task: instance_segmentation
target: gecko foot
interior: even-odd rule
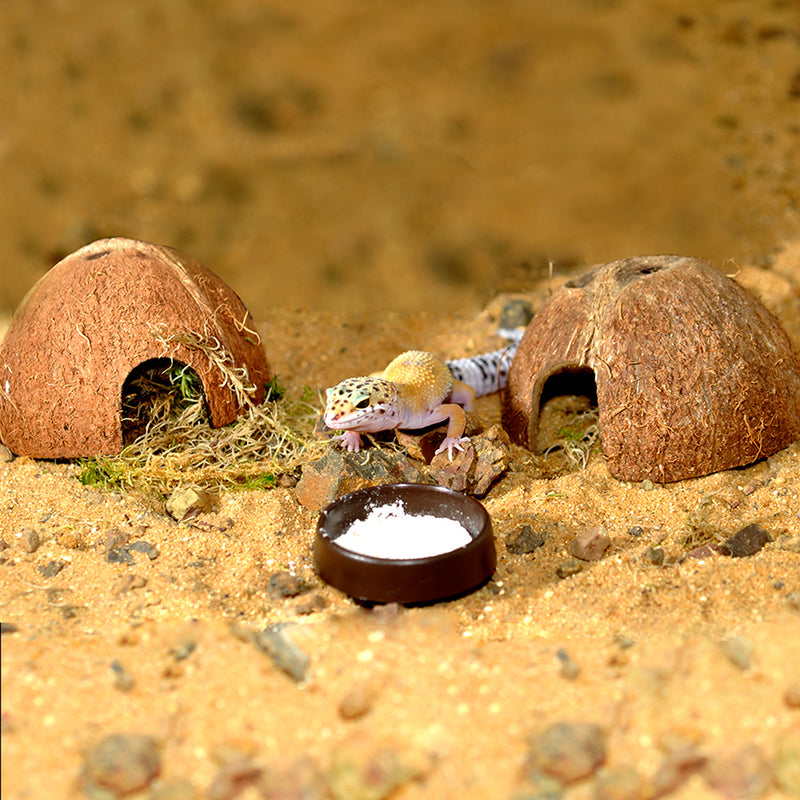
[[[442,442],[435,452],[436,455],[447,450],[449,459],[452,463],[453,457],[453,451],[456,450],[463,452],[464,448],[462,445],[469,442],[469,437],[459,437],[461,438],[447,436]]]
[[[359,452],[361,443],[361,437],[358,432],[351,430],[345,430],[343,434],[335,440],[337,444],[345,448],[350,452]]]

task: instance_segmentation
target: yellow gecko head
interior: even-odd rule
[[[394,383],[380,378],[370,377],[353,377],[345,380],[333,387],[326,390],[326,405],[324,415],[324,421],[329,428],[337,430],[353,430],[361,432],[375,432],[394,428],[397,424],[396,418],[398,389]]]

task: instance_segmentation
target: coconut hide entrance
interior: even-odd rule
[[[190,367],[200,379],[212,426],[219,427],[234,421],[246,402],[262,403],[269,376],[267,360],[247,309],[233,290],[208,268],[173,248],[122,238],[99,240],[64,258],[37,282],[17,310],[0,349],[0,440],[18,455],[50,459],[119,454],[123,446],[121,414],[123,388],[130,373],[145,362],[171,360]]]
[[[783,328],[753,295],[704,261],[676,256],[650,256],[627,259],[599,266],[560,288],[542,307],[527,328],[511,367],[503,407],[503,422],[515,442],[532,448],[536,445],[543,388],[550,378],[588,367],[595,375],[601,441],[611,474],[622,480],[672,482],[749,464],[782,449],[800,437],[800,360]]]

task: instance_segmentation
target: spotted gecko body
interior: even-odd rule
[[[448,421],[447,435],[435,453],[447,451],[451,461],[455,450],[462,450],[467,439],[463,436],[466,425],[465,411],[471,411],[476,397],[492,393],[505,387],[509,366],[521,334],[514,333],[511,346],[484,355],[445,362],[434,354],[423,351],[407,351],[398,356],[380,373],[347,379],[327,390],[324,420],[328,428],[344,431],[338,442],[351,451],[359,451],[361,444],[361,434],[396,429],[418,429]]]

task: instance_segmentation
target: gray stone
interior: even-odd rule
[[[310,658],[302,649],[297,646],[291,638],[290,632],[291,626],[286,623],[277,623],[254,635],[254,642],[259,649],[270,657],[277,666],[290,677],[297,682],[303,681],[307,674],[310,663]]]
[[[540,534],[534,531],[532,527],[526,524],[514,533],[509,533],[505,539],[505,545],[508,552],[515,555],[529,554],[545,544],[545,538]]]
[[[719,549],[722,554],[737,558],[752,556],[763,548],[771,540],[769,534],[760,526],[756,524],[750,524],[733,534],[720,545]]]
[[[606,759],[606,749],[605,738],[599,726],[591,723],[563,721],[551,726],[534,740],[529,752],[527,765],[530,773],[542,772],[555,778],[565,785],[569,785],[585,779],[593,775]]]

